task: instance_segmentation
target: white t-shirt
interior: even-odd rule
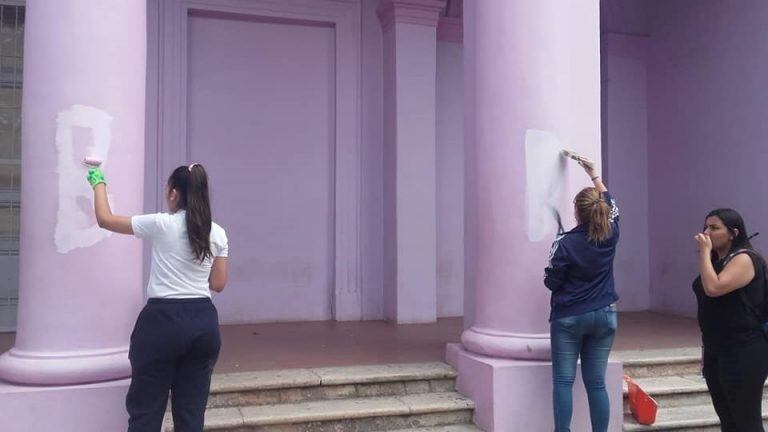
[[[210,297],[209,279],[213,258],[206,258],[202,263],[195,258],[187,235],[186,212],[182,210],[173,214],[161,213],[133,216],[131,220],[133,231],[137,237],[152,240],[152,259],[147,292],[149,298],[183,298]],[[210,241],[213,257],[228,257],[228,242],[225,230],[216,223],[212,223]]]

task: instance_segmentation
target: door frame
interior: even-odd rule
[[[362,302],[360,240],[361,170],[360,67],[361,6],[359,0],[148,0],[147,100],[146,131],[145,210],[159,211],[165,207],[163,177],[181,163],[188,162],[189,149],[187,135],[187,24],[191,14],[232,14],[248,16],[258,19],[278,19],[330,25],[335,28],[335,130],[333,148],[333,204],[334,232],[331,307],[332,318],[336,320],[362,320]]]

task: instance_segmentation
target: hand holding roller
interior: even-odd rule
[[[105,185],[107,184],[105,180],[104,174],[100,167],[102,163],[101,159],[95,156],[90,156],[83,159],[83,164],[89,168],[87,178],[88,181],[92,188],[101,183]]]

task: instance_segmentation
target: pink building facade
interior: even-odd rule
[[[162,210],[164,177],[179,163],[203,163],[211,175],[214,218],[234,237],[228,293],[215,298],[222,323],[312,320],[389,320],[400,324],[433,322],[439,317],[468,315],[461,346],[447,347],[448,358],[460,372],[460,389],[478,401],[476,422],[486,430],[507,430],[515,424],[550,424],[549,406],[526,396],[532,384],[545,395],[549,392],[548,294],[540,280],[554,230],[552,221],[539,221],[541,198],[563,206],[583,182],[579,171],[568,169],[550,179],[536,171],[559,161],[554,145],[600,156],[599,3],[563,9],[554,1],[447,2],[442,0],[326,1],[208,0],[118,1],[108,7],[96,0],[67,0],[53,8],[42,0],[26,2],[22,202],[19,308],[16,345],[0,358],[0,375],[10,389],[2,395],[21,425],[32,420],[32,407],[50,407],[51,421],[78,430],[121,430],[125,420],[122,399],[128,382],[127,337],[141,304],[145,257],[137,240],[103,235],[87,211],[89,200],[77,159],[93,153],[103,156],[116,212],[132,214]],[[103,418],[79,420],[72,414],[85,397],[93,398]],[[620,423],[619,368],[611,368],[616,425]],[[548,197],[526,185],[542,181],[559,189]],[[58,187],[32,188],[42,177]],[[49,263],[51,271],[39,272],[40,261]],[[526,386],[518,385],[523,376],[534,377]]]
[[[477,403],[475,421],[484,431],[551,430],[548,295],[541,278],[555,230],[552,207],[572,226],[571,197],[585,185],[583,173],[558,158],[559,148],[571,148],[596,158],[621,206],[627,230],[615,265],[622,310],[658,310],[692,316],[696,312],[687,288],[696,266],[683,256],[707,209],[718,206],[744,208],[748,223],[768,213],[764,205],[728,193],[729,188],[706,177],[717,162],[699,154],[699,147],[732,164],[748,163],[750,172],[762,173],[764,125],[753,116],[767,109],[754,95],[768,55],[757,65],[745,63],[731,41],[764,36],[741,11],[750,10],[765,18],[768,8],[756,0],[740,10],[711,1],[694,17],[687,2],[602,2],[594,1],[516,0],[56,0],[25,1],[21,183],[18,310],[15,347],[0,357],[0,413],[8,430],[117,431],[125,429],[123,401],[130,373],[127,357],[128,337],[144,298],[147,252],[136,239],[108,235],[95,226],[88,187],[78,160],[88,154],[102,155],[115,211],[126,215],[162,211],[164,180],[175,166],[195,162],[205,165],[211,177],[214,218],[232,238],[229,289],[215,300],[222,324],[330,320],[388,320],[399,324],[430,323],[441,317],[463,316],[466,329],[459,344],[446,346],[446,360],[459,370],[458,389]],[[709,63],[698,38],[715,21],[730,37],[709,37],[705,43],[733,57],[731,69]],[[611,362],[608,373],[613,428],[621,428],[621,364]],[[724,118],[745,125],[708,132],[695,127],[697,119]],[[578,382],[574,431],[589,427],[585,398]],[[731,139],[760,157],[743,159],[719,145]],[[724,74],[735,79],[701,93],[701,86]],[[751,192],[754,180],[737,174],[735,184]],[[690,112],[674,104],[700,100]],[[726,107],[713,103],[724,94],[732,95]],[[699,81],[681,82],[680,73]]]

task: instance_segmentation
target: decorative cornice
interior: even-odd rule
[[[463,22],[461,18],[440,17],[437,28],[437,39],[441,41],[463,44]]]
[[[381,1],[376,11],[384,31],[388,30],[394,23],[402,23],[415,24],[427,26],[437,27],[441,12],[444,10],[446,4],[445,0],[381,0]]]

